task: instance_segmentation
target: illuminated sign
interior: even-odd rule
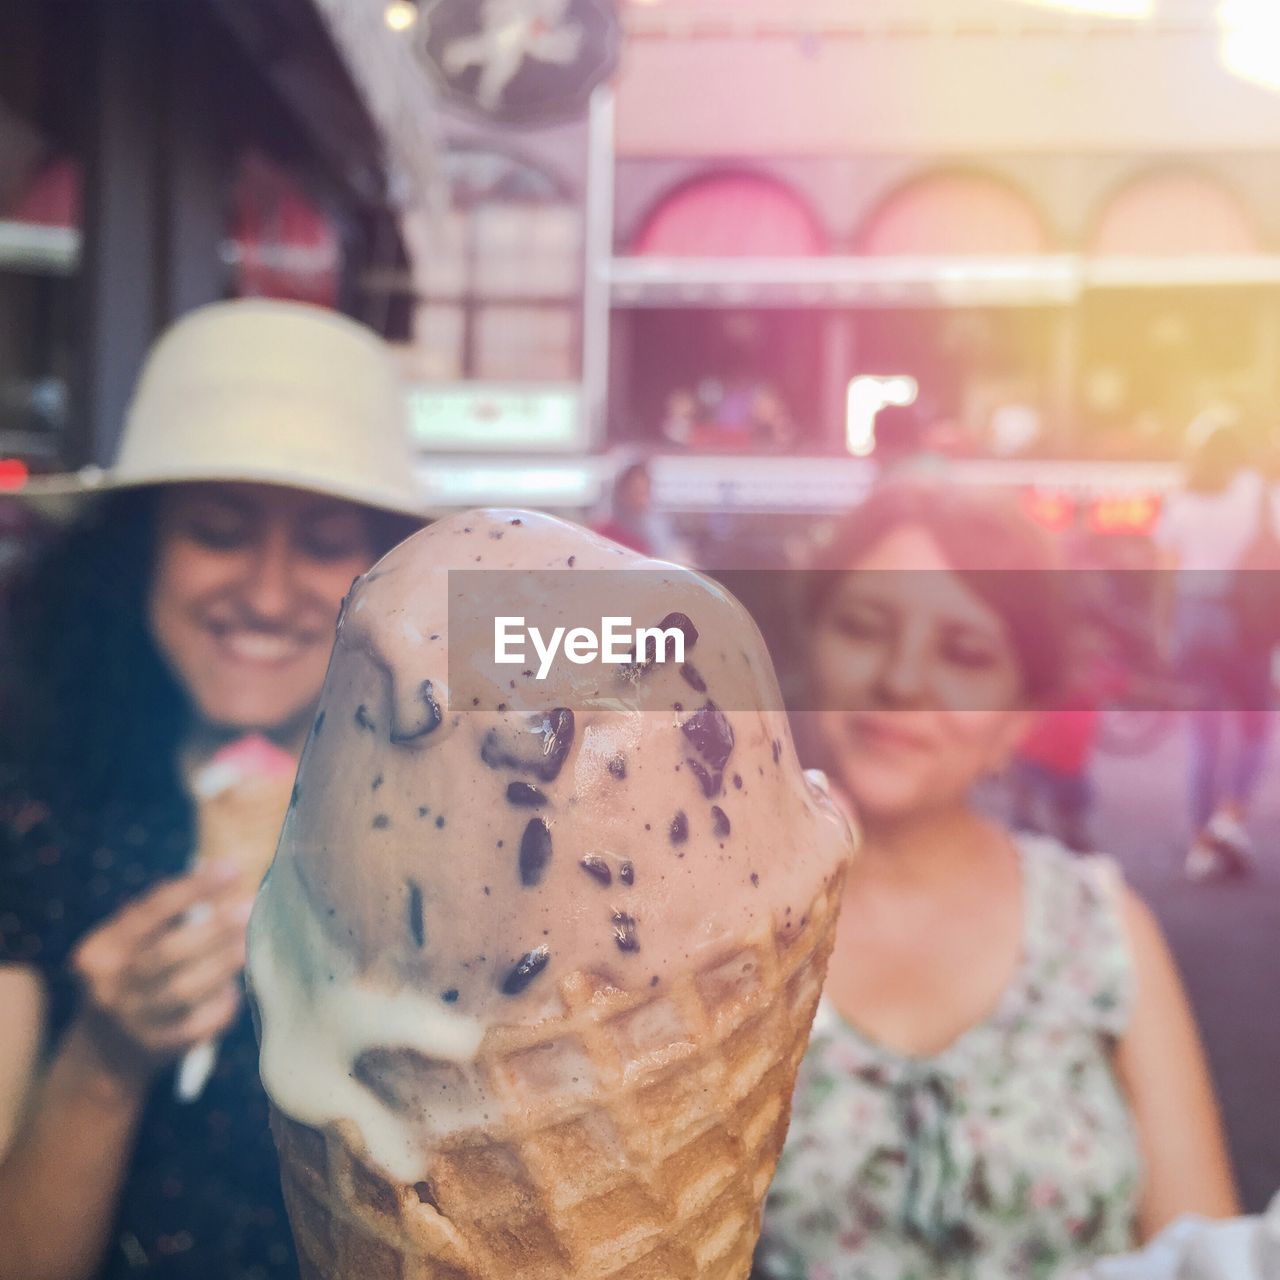
[[[875,450],[875,424],[877,415],[887,406],[905,406],[914,403],[918,394],[918,384],[914,378],[907,376],[891,376],[859,375],[848,383],[846,402],[846,445],[849,453],[856,457],[867,457]]]
[[[1110,495],[1096,499],[1089,510],[1089,525],[1094,532],[1106,535],[1133,535],[1146,536],[1154,531],[1161,509],[1161,501],[1158,495],[1146,493]]]
[[[13,458],[0,458],[0,492],[9,491],[15,491],[22,488],[26,483],[29,477],[29,471],[27,466],[21,459]]]
[[[1023,508],[1028,517],[1036,523],[1055,532],[1061,532],[1070,528],[1075,518],[1076,501],[1069,493],[1039,489],[1030,489],[1023,492],[1021,500]]]
[[[411,440],[425,450],[562,450],[579,448],[583,445],[580,388],[575,384],[520,386],[507,384],[457,383],[438,385],[420,385],[409,389],[408,400]]]

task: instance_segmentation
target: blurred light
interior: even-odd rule
[[[1160,514],[1161,502],[1159,495],[1147,493],[1107,496],[1096,500],[1089,509],[1088,522],[1092,531],[1104,535],[1135,535],[1146,536],[1153,532]]]
[[[1155,0],[1021,0],[1022,3],[1039,7],[1091,16],[1141,20],[1153,16]]]
[[[914,378],[907,376],[885,377],[861,374],[848,382],[846,405],[846,443],[848,451],[856,457],[868,457],[875,448],[875,420],[880,411],[887,406],[905,406],[914,403],[918,394],[918,384]]]
[[[412,0],[388,0],[384,10],[384,21],[391,30],[397,32],[405,32],[412,28],[417,22],[418,12],[416,5]]]
[[[1075,519],[1076,505],[1074,497],[1068,492],[1029,489],[1022,494],[1022,506],[1028,517],[1036,523],[1055,532],[1063,532],[1070,528]]]
[[[29,470],[27,466],[22,460],[14,458],[0,459],[0,492],[9,491],[15,491],[24,487],[29,477]]]
[[[1280,90],[1280,9],[1274,0],[1221,0],[1218,10],[1218,19],[1222,29],[1220,49],[1223,63],[1232,74],[1266,88]]]

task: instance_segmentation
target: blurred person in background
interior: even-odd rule
[[[824,766],[864,830],[864,845],[849,874],[826,988],[795,1094],[790,1132],[766,1209],[758,1274],[766,1280],[949,1280],[962,1277],[1064,1277],[1094,1257],[1127,1250],[1185,1212],[1229,1217],[1237,1202],[1211,1085],[1187,1000],[1157,924],[1107,859],[1076,857],[1046,838],[1013,836],[978,813],[969,796],[980,779],[1003,769],[1038,707],[1049,705],[1062,680],[1066,625],[1047,536],[1015,511],[954,490],[901,483],[884,488],[848,517],[823,555],[809,593],[814,730]]]
[[[1013,825],[1019,830],[1046,832],[1073,852],[1084,852],[1090,848],[1089,821],[1092,793],[1088,770],[1096,741],[1100,712],[1096,707],[1070,705],[1043,710],[1017,746],[1010,767],[1010,781],[1013,799]]]
[[[636,461],[622,468],[614,480],[609,516],[593,526],[596,532],[643,555],[684,563],[688,561],[688,550],[680,540],[667,513],[655,509],[652,496],[652,482],[648,462]]]
[[[17,593],[5,660],[0,768],[0,1006],[7,1012],[0,1056],[0,1276],[7,1280],[101,1280],[138,1274],[177,1280],[263,1280],[297,1274],[241,978],[248,911],[273,843],[326,671],[338,608],[353,579],[418,524],[399,384],[381,341],[349,319],[299,304],[240,300],[207,307],[180,320],[154,347],[134,394],[117,467],[73,525],[32,565]],[[283,800],[252,851],[224,841],[221,857],[206,865],[197,777],[248,733],[269,758],[286,763]]]
[[[1237,423],[1211,423],[1202,429],[1187,464],[1184,486],[1166,499],[1155,534],[1172,609],[1172,657],[1174,668],[1199,706],[1190,713],[1189,807],[1193,838],[1186,860],[1186,876],[1197,882],[1222,874],[1247,872],[1252,864],[1252,844],[1245,822],[1265,764],[1270,726],[1271,652],[1278,635],[1267,635],[1269,586],[1280,569],[1270,489],[1260,472],[1251,468],[1247,436]],[[1270,570],[1255,581],[1242,582],[1239,570],[1254,567]]]

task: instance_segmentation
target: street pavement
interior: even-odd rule
[[[1180,724],[1147,753],[1130,759],[1101,753],[1094,761],[1094,845],[1118,858],[1128,878],[1156,912],[1177,959],[1198,1018],[1221,1103],[1243,1199],[1248,1212],[1259,1212],[1280,1188],[1280,736],[1275,742],[1250,824],[1259,856],[1259,874],[1251,880],[1196,886],[1180,875],[1190,824],[1185,811],[1187,748]]]

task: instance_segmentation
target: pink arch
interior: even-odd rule
[[[1258,253],[1262,247],[1250,214],[1239,199],[1216,178],[1189,171],[1170,171],[1146,175],[1128,183],[1106,203],[1095,227],[1088,250],[1096,255],[1180,256],[1190,254],[1238,255]]]
[[[680,186],[660,200],[647,215],[630,248],[634,255],[685,257],[792,257],[821,255],[827,252],[826,238],[814,214],[790,188],[770,177],[749,173],[719,173],[696,178]]]
[[[941,173],[912,180],[892,193],[871,214],[856,237],[856,253],[869,256],[934,255],[954,256],[1039,254],[1050,251],[1049,239],[1037,211],[1021,194],[999,179],[980,174]]]

